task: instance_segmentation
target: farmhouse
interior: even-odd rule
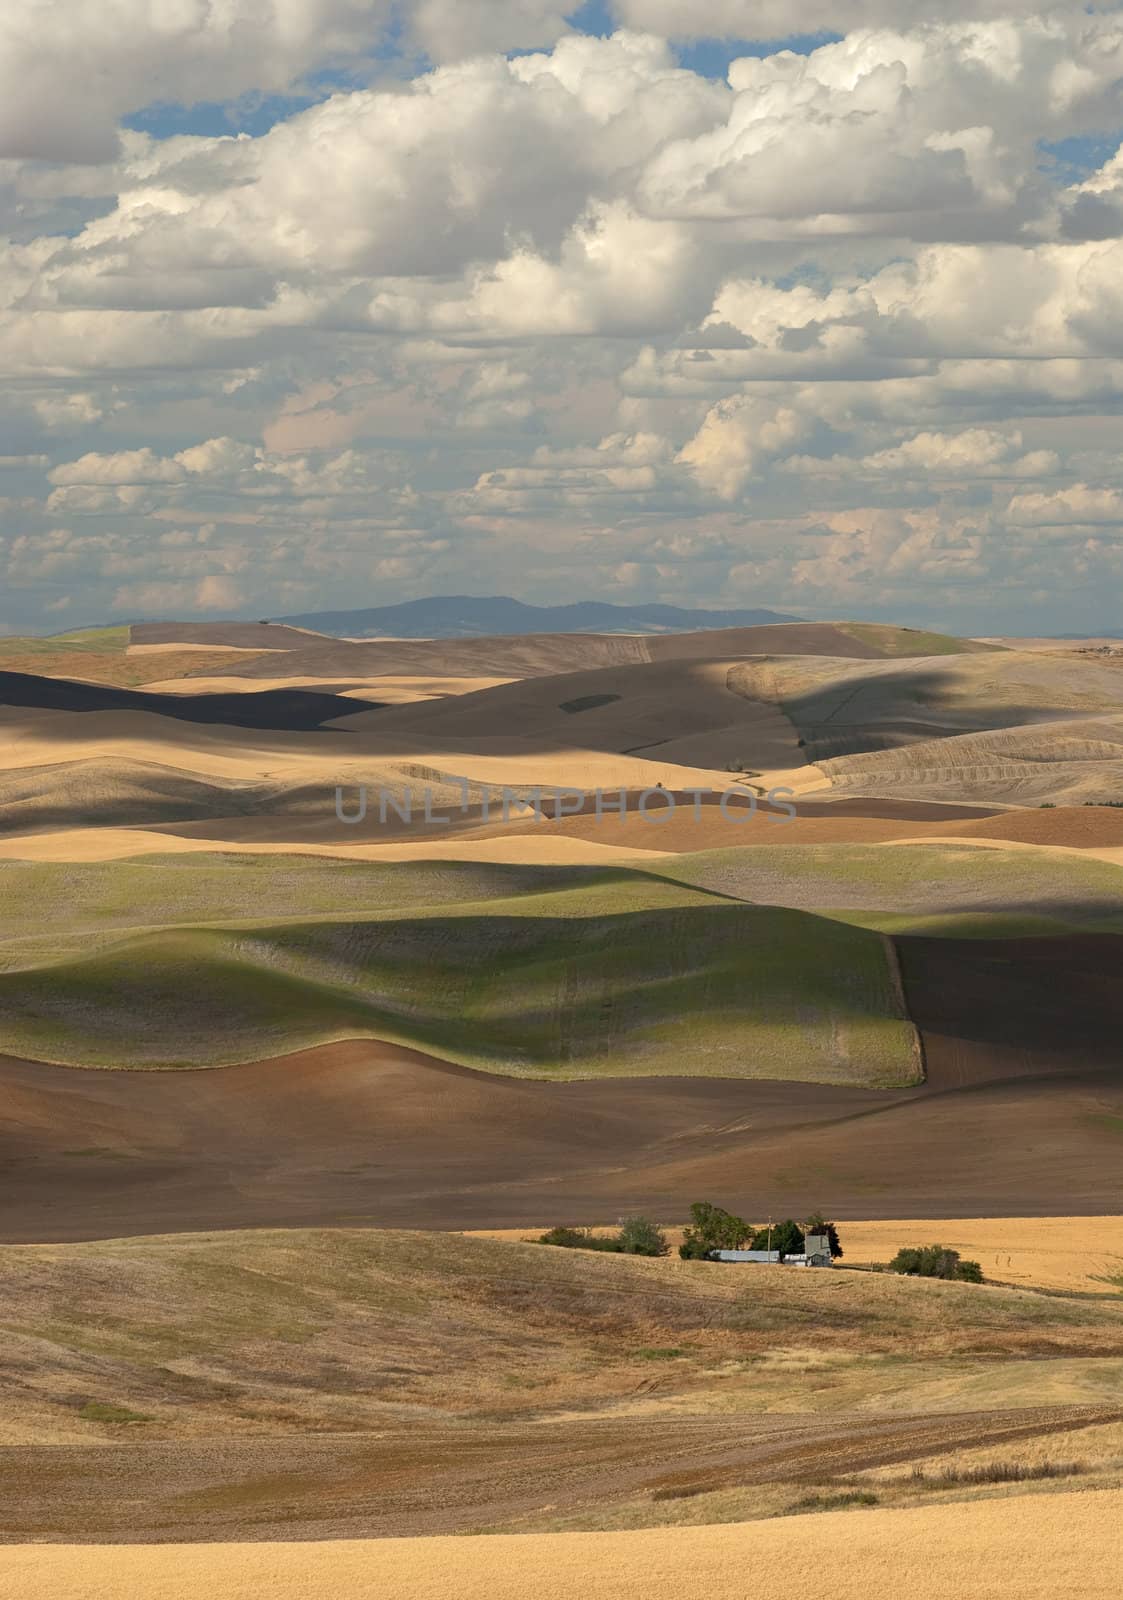
[[[734,1263],[756,1263],[806,1267],[830,1267],[832,1263],[830,1251],[829,1238],[826,1234],[808,1234],[805,1238],[805,1248],[803,1253],[784,1254],[777,1250],[717,1250],[711,1253],[711,1259],[721,1262]]]

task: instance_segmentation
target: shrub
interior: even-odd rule
[[[562,1225],[552,1228],[538,1238],[537,1243],[563,1248],[651,1256],[660,1256],[668,1254],[669,1246],[665,1236],[655,1224],[642,1217],[625,1219],[617,1235],[595,1235],[591,1230]]]
[[[617,1237],[596,1236],[588,1230],[565,1226],[557,1226],[544,1233],[536,1242],[563,1248],[613,1252],[619,1252],[621,1247]]]
[[[537,1243],[556,1246],[564,1248],[581,1248],[585,1243],[587,1235],[585,1230],[564,1226],[557,1226],[552,1228],[538,1238]]]
[[[890,1270],[901,1274],[948,1280],[968,1281],[978,1283],[984,1282],[981,1268],[978,1262],[962,1261],[958,1252],[939,1245],[902,1248],[889,1264]]]
[[[949,1467],[931,1474],[915,1466],[907,1482],[917,1487],[929,1489],[943,1489],[964,1485],[1000,1484],[1053,1479],[1083,1474],[1089,1470],[1086,1463],[1077,1461],[1028,1463],[1015,1461],[1011,1462],[998,1462],[966,1467]]]
[[[879,1496],[871,1491],[857,1490],[833,1494],[812,1494],[794,1502],[780,1515],[789,1515],[813,1512],[838,1510],[855,1506],[870,1507],[879,1505]]]

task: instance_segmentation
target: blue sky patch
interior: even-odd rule
[[[343,67],[311,74],[303,91],[289,94],[249,95],[227,102],[201,102],[189,105],[156,102],[124,118],[122,125],[160,139],[182,136],[219,137],[242,133],[258,137],[268,132],[273,126],[330,97],[331,93],[347,90],[368,79],[366,74],[349,75]],[[744,56],[764,57],[786,49],[804,55],[843,36],[829,32],[766,41],[739,39],[706,39],[675,45],[675,54],[681,66],[708,78],[725,79],[730,62]],[[365,61],[378,61],[396,76],[424,72],[432,64],[405,47],[399,18]],[[568,17],[573,28],[590,36],[607,37],[619,27],[605,0],[588,0]],[[511,56],[534,52],[512,51]]]
[[[1053,170],[1058,180],[1066,184],[1079,183],[1098,170],[1113,156],[1123,143],[1123,129],[1114,131],[1073,137],[1053,142],[1041,141],[1038,146],[1043,156],[1045,165]]]

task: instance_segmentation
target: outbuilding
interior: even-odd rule
[[[712,1251],[710,1259],[724,1262],[782,1264],[783,1258],[780,1251],[754,1250],[723,1250]]]
[[[721,1249],[712,1252],[709,1259],[724,1263],[775,1264],[803,1267],[830,1267],[832,1263],[829,1236],[825,1234],[806,1234],[804,1252],[784,1254],[777,1250],[739,1250]]]

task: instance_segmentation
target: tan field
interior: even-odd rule
[[[1123,657],[1123,639],[1100,635],[1071,639],[1052,638],[1036,636],[1016,637],[995,637],[977,642],[998,645],[1009,650],[1042,652],[1057,655],[1078,655],[1089,652],[1107,651],[1116,656]]]
[[[277,840],[277,825],[259,824],[257,832],[275,837],[255,837],[235,821],[227,828],[208,825],[206,833],[194,836],[178,831],[113,828],[66,829],[0,840],[0,860],[79,862],[122,860],[144,855],[209,854],[221,849],[260,855],[312,855],[330,859],[378,862],[407,861],[485,861],[499,864],[602,865],[628,861],[642,862],[652,851],[590,839],[542,837],[449,838],[434,834],[413,844],[407,837],[391,842],[322,843],[289,826],[283,830],[288,837]]]
[[[429,675],[346,678],[339,681],[317,677],[287,677],[246,679],[241,677],[192,675],[147,683],[145,687],[150,692],[186,695],[216,693],[254,693],[274,689],[304,688],[325,690],[350,697],[390,705],[405,705],[499,687],[510,681],[503,678],[442,678]],[[145,651],[159,651],[178,647],[152,646],[139,648]]]
[[[239,667],[264,652],[258,650],[232,650],[226,647],[172,645],[164,648],[136,652],[123,648],[108,650],[51,648],[49,641],[0,640],[0,670],[102,684],[146,688],[150,682],[178,681],[197,671],[215,672]]]
[[[847,1263],[886,1263],[903,1247],[936,1241],[981,1264],[987,1280],[1025,1287],[1096,1292],[1123,1282],[1123,1215],[1093,1217],[928,1218],[896,1221],[847,1220],[844,1228]],[[478,1230],[478,1236],[516,1242],[532,1238],[549,1224],[538,1228]],[[681,1224],[663,1224],[673,1246],[681,1242]]]
[[[944,845],[970,849],[989,850],[1009,853],[1018,851],[1029,852],[1044,858],[1068,855],[1089,860],[1100,860],[1116,865],[1123,864],[1123,845],[1117,844],[1107,847],[1065,845],[1059,844],[1038,845],[1017,840],[1003,840],[998,838],[958,837],[941,831],[919,838],[903,838],[888,842],[903,847],[916,843],[937,847]]]
[[[867,802],[861,815],[861,802],[822,802],[817,796],[797,804],[794,818],[765,805],[750,813],[745,807],[731,805],[726,814],[718,804],[705,804],[697,815],[689,798],[681,795],[675,815],[666,821],[647,822],[633,810],[624,816],[582,814],[564,819],[486,824],[475,831],[478,837],[514,836],[583,839],[663,852],[685,852],[734,846],[857,843],[970,843],[1096,851],[1123,849],[1123,810],[1105,807],[1068,807],[1045,810],[1005,810],[996,814],[965,815],[951,803]]]
[[[975,1505],[828,1513],[772,1523],[624,1533],[259,1545],[11,1548],[0,1551],[0,1580],[49,1600],[113,1600],[143,1593],[145,1600],[192,1600],[202,1592],[227,1600],[337,1600],[524,1600],[531,1594],[546,1600],[733,1600],[866,1600],[876,1593],[898,1600],[960,1600],[985,1593],[989,1600],[1117,1600],[1123,1566],[1116,1558],[1123,1490],[998,1499]]]
[[[63,828],[0,838],[0,859],[58,861],[115,860],[139,855],[230,850],[260,854],[311,854],[344,860],[401,861],[459,860],[570,865],[626,862],[729,847],[834,844],[924,845],[1035,851],[1045,856],[1069,854],[1123,866],[1123,812],[1103,809],[1059,809],[1045,813],[1009,811],[983,821],[921,823],[889,817],[802,815],[785,822],[763,809],[750,817],[733,808],[727,818],[716,805],[707,805],[696,819],[687,800],[680,815],[666,823],[646,821],[633,810],[628,814],[506,822],[454,821],[450,827],[343,830],[327,818],[312,824],[292,818],[216,818],[213,822],[162,826]]]
[[[214,724],[185,726],[145,710],[93,712],[41,711],[4,707],[2,722],[4,768],[9,771],[96,756],[124,761],[159,761],[183,771],[244,778],[277,777],[290,781],[375,782],[380,774],[391,781],[396,763],[409,762],[499,788],[508,783],[591,790],[598,788],[641,790],[658,784],[682,789],[702,782],[723,788],[734,781],[728,772],[664,762],[625,752],[589,749],[577,741],[542,749],[538,742],[508,732],[481,739],[426,739],[406,725],[398,734],[389,719],[375,732],[344,729],[330,742],[305,735]],[[396,717],[415,708],[405,707],[385,713],[358,713],[362,717]]]
[[[221,644],[193,643],[189,645],[174,642],[151,644],[129,644],[125,650],[126,656],[138,658],[160,656],[172,656],[181,659],[194,654],[200,658],[185,670],[199,670],[205,667],[207,655],[220,654],[235,658],[239,656],[254,656],[277,652],[282,646],[267,646],[243,647]]]
[[[849,1258],[856,1261],[887,1261],[902,1247],[936,1239],[965,1257],[979,1261],[988,1280],[1059,1290],[1098,1291],[1123,1284],[1123,1215],[1075,1219],[1058,1217],[941,1220],[920,1222],[850,1222],[846,1229]]]

